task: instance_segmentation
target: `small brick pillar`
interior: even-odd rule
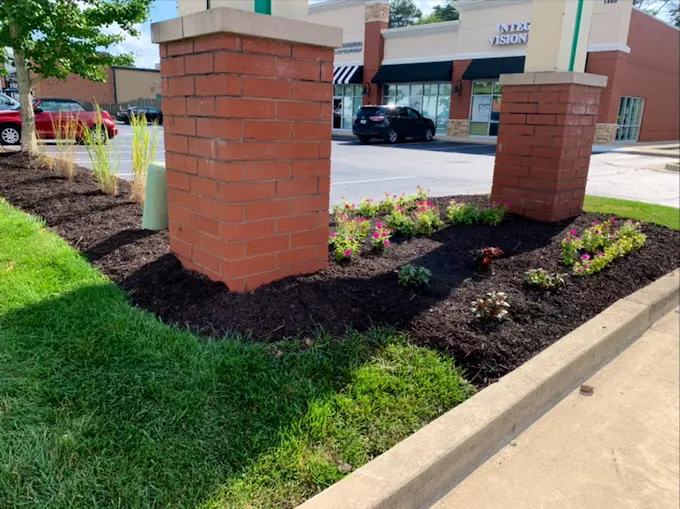
[[[601,93],[606,84],[606,77],[592,74],[544,72],[504,75],[500,78],[503,89],[501,113],[491,197],[493,201],[510,202],[513,213],[544,221],[558,221],[579,215],[582,209]]]
[[[154,42],[160,42],[169,216],[170,248],[184,266],[226,284],[231,291],[244,292],[288,275],[311,273],[327,267],[328,254],[331,127],[332,103],[333,47],[341,45],[341,30],[305,22],[256,14],[227,8],[219,8],[152,26]]]
[[[364,10],[364,40],[363,81],[370,84],[369,94],[363,96],[362,100],[363,104],[382,104],[382,86],[371,82],[380,68],[384,57],[384,39],[381,31],[388,28],[390,6],[388,0],[369,0],[365,3]]]

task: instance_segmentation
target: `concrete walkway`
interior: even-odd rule
[[[646,333],[619,356],[593,376],[587,383],[595,388],[591,396],[574,391],[513,441],[482,465],[433,507],[439,509],[501,509],[580,509],[612,509],[641,508],[677,509],[680,505],[680,450],[679,337],[680,310],[675,309],[660,320]]]

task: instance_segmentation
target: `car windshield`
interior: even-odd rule
[[[381,112],[381,108],[379,107],[361,107],[358,112],[357,115],[359,117],[368,117],[373,116]]]

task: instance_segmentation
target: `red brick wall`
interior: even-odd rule
[[[455,60],[453,63],[452,90],[452,94],[450,112],[450,119],[463,119],[468,120],[470,115],[470,104],[472,92],[472,81],[462,81],[463,87],[461,96],[453,95],[453,90],[457,81],[462,79],[463,74],[472,61],[473,60]]]
[[[675,140],[680,139],[680,104],[678,91],[680,90],[680,31],[636,10],[632,10],[628,44],[631,49],[630,55],[620,51],[589,53],[586,72],[608,76],[608,84],[603,94],[603,100],[598,122],[603,123],[616,123],[621,96],[645,97],[645,106],[639,142]]]
[[[550,85],[508,85],[504,87],[492,190],[492,201],[511,203],[511,211],[537,220],[558,221],[581,214],[601,92],[602,88],[571,84]]]
[[[101,104],[110,104],[115,102],[114,95],[113,70],[109,67],[106,71],[106,82],[94,82],[75,75],[69,75],[64,82],[55,78],[50,78],[37,82],[34,87],[35,97],[50,98],[71,98],[89,101]]]
[[[381,31],[388,28],[388,22],[373,21],[365,24],[363,81],[371,84],[370,94],[363,99],[364,104],[382,104],[381,85],[371,83],[371,81],[381,66],[384,55],[384,40]]]
[[[169,213],[170,247],[185,267],[202,272],[214,280],[224,281],[232,291],[249,291],[265,283],[293,274],[310,273],[327,267],[332,97],[333,50],[265,39],[220,34],[193,40],[186,40],[160,45]]]

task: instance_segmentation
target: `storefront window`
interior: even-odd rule
[[[627,97],[623,96],[620,100],[617,122],[619,126],[617,130],[616,137],[616,141],[638,141],[640,132],[640,128],[644,109],[644,99],[636,97]]]
[[[500,117],[502,89],[500,83],[493,81],[473,81],[469,129],[469,135],[493,136],[497,136]]]
[[[361,85],[334,85],[333,112],[333,129],[338,129],[351,130],[353,118],[360,107],[362,103],[362,89]]]
[[[427,84],[402,84],[396,85],[392,84],[384,85],[383,90],[385,104],[393,104],[406,106],[410,106],[435,122],[437,133],[445,135],[448,123],[451,98],[451,83],[429,83]]]

